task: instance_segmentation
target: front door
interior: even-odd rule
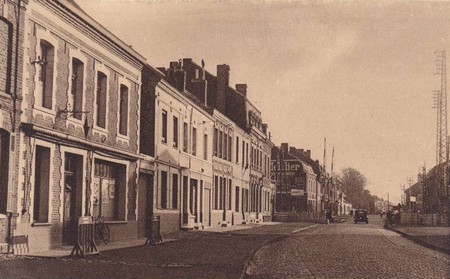
[[[139,177],[138,190],[138,237],[144,237],[148,236],[149,230],[151,224],[151,220],[153,213],[153,176],[149,174],[140,173]]]
[[[80,217],[82,208],[81,204],[82,176],[82,157],[74,154],[66,153],[65,158],[64,188],[63,224],[63,245],[74,245],[77,239],[78,217]]]

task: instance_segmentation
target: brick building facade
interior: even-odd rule
[[[136,237],[136,213],[138,153],[138,132],[141,74],[145,59],[90,18],[71,1],[33,1],[28,4],[25,23],[25,38],[26,44],[24,58],[23,93],[20,139],[20,191],[18,197],[20,212],[16,234],[29,235],[29,250],[43,250],[64,245],[73,245],[76,240],[78,217],[85,215],[103,216],[110,226],[112,241]]]
[[[17,178],[20,172],[18,167],[19,159],[19,150],[17,147],[19,143],[18,131],[20,124],[19,120],[21,112],[22,88],[22,74],[24,27],[24,15],[28,1],[14,0],[9,0],[0,2],[0,116],[0,253],[8,249],[5,244],[9,239],[13,230],[16,225],[16,218],[18,214],[17,198],[18,184]],[[11,221],[9,222],[7,216],[9,216]]]

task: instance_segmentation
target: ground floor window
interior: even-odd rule
[[[107,220],[125,220],[126,174],[126,166],[102,160],[96,159],[94,165],[95,165],[93,185],[94,216],[103,216]]]
[[[34,196],[33,217],[33,221],[36,222],[44,223],[49,221],[48,217],[49,213],[49,196],[50,174],[50,148],[40,146],[36,146],[35,155],[34,182]]]
[[[240,203],[240,189],[237,185],[235,188],[235,212],[239,212],[240,211],[239,207]]]
[[[6,214],[7,208],[7,204],[9,173],[9,156],[10,140],[10,136],[8,132],[0,129],[0,213]]]

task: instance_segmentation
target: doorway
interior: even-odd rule
[[[153,214],[153,175],[151,174],[139,173],[138,190],[138,237],[144,237],[148,236]]]
[[[63,188],[64,195],[63,218],[63,245],[74,245],[77,239],[78,219],[82,213],[82,176],[83,170],[82,166],[83,162],[83,157],[79,155],[69,153],[65,153],[64,168],[64,190]]]

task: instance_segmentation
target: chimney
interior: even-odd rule
[[[183,68],[183,60],[180,59],[178,62],[174,61],[170,63],[170,67],[166,76],[168,80],[178,91],[183,92],[185,91],[186,87],[186,73]]]
[[[281,146],[281,152],[286,155],[288,154],[289,147],[288,143],[282,143]]]
[[[216,108],[223,113],[225,113],[226,101],[226,93],[229,86],[229,76],[230,68],[227,64],[223,64],[221,65],[217,65],[217,91]]]
[[[311,150],[306,150],[306,155],[307,153],[308,158],[311,158]]]
[[[242,94],[242,95],[247,96],[247,84],[236,84],[236,90]]]
[[[194,67],[194,76],[192,80],[191,81],[190,80],[192,88],[188,88],[198,99],[202,101],[205,106],[208,106],[207,99],[207,81],[205,78],[205,67],[204,69],[205,63],[203,59],[202,62],[202,68],[198,67],[198,65],[194,65],[191,60],[190,62],[189,60],[190,64],[186,65],[186,70],[187,68],[190,73],[189,77],[192,77],[192,70]]]
[[[296,151],[295,147],[289,147],[289,152],[293,154],[297,153],[296,152]]]

